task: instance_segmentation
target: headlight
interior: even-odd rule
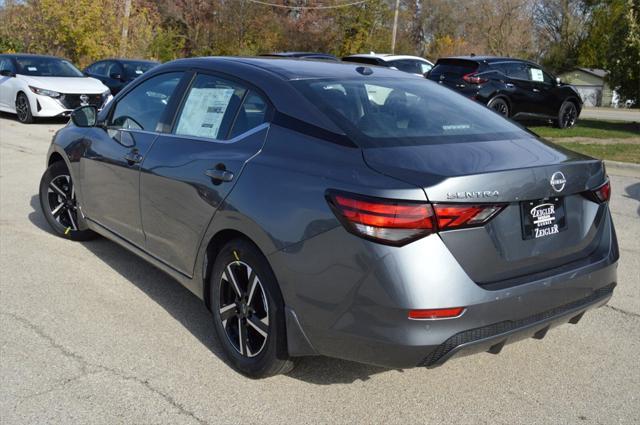
[[[30,90],[34,93],[39,95],[48,96],[53,98],[57,98],[60,97],[60,93],[51,90],[43,89],[31,86],[29,86]]]
[[[109,90],[106,91],[101,94],[101,95],[103,99],[106,98],[111,95],[111,91]]]

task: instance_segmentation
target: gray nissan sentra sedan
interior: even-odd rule
[[[395,368],[439,366],[454,356],[486,351],[497,353],[507,344],[527,337],[542,338],[550,328],[566,322],[577,323],[586,310],[606,304],[616,283],[617,242],[609,208],[610,185],[602,162],[550,144],[481,105],[426,79],[382,68],[304,60],[220,57],[178,60],[154,68],[125,89],[99,113],[90,105],[73,112],[71,122],[54,136],[40,188],[41,207],[54,232],[65,238],[84,241],[100,233],[170,274],[205,302],[212,312],[212,324],[232,366],[250,377],[263,377],[288,371],[297,356],[324,355]]]

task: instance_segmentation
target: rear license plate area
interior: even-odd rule
[[[538,200],[524,201],[520,202],[521,210],[522,236],[524,240],[531,239],[536,239],[556,234],[566,229],[566,217],[563,197],[553,197]]]

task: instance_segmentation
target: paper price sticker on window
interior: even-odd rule
[[[534,81],[540,82],[544,81],[544,76],[542,70],[534,68],[531,68],[530,70],[531,76],[531,80]]]

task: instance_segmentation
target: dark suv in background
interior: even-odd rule
[[[85,75],[95,78],[99,80],[110,89],[112,94],[115,95],[126,85],[145,72],[158,65],[158,61],[124,59],[109,59],[96,62],[86,67],[84,71]]]
[[[504,116],[519,120],[533,119],[552,120],[559,128],[569,128],[575,124],[582,108],[582,101],[576,90],[569,85],[564,84],[533,62],[509,58],[469,56],[467,57],[455,57],[439,59],[433,69],[428,73],[427,78],[460,92],[464,95],[488,106]]]

